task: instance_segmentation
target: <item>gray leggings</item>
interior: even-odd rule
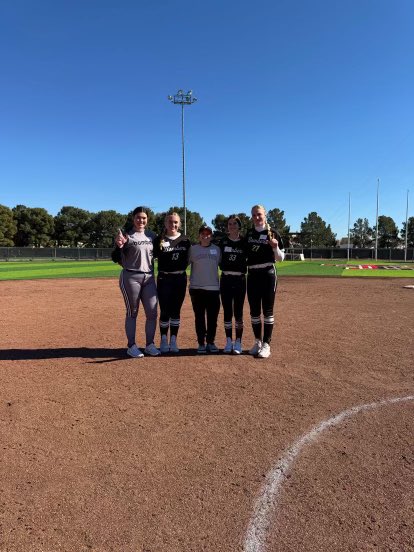
[[[119,281],[120,288],[124,298],[126,309],[125,330],[128,342],[128,347],[131,347],[136,341],[136,324],[140,300],[142,303],[146,317],[145,331],[146,337],[146,345],[153,343],[157,324],[157,305],[158,303],[155,279],[153,274],[132,272],[122,269]]]

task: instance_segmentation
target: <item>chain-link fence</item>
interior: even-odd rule
[[[303,254],[306,260],[331,259],[348,259],[348,250],[345,248],[333,248],[292,248],[287,250],[287,258],[292,256],[293,258],[299,254]],[[406,261],[414,261],[414,248],[409,248],[405,257],[405,249],[393,249],[383,248],[377,250],[377,259],[385,261],[404,261],[406,257]],[[363,248],[353,248],[349,250],[349,258],[352,260],[364,259],[366,260],[370,259],[375,260],[375,249]]]
[[[5,247],[0,247],[0,261],[57,260],[110,260],[112,248],[57,248]],[[287,259],[292,258],[294,259],[298,258],[299,254],[303,254],[306,260],[330,259],[348,259],[348,249],[331,247],[333,248],[291,248],[287,250]],[[405,261],[405,249],[377,249],[377,259],[385,261]],[[363,259],[375,259],[375,249],[362,249],[354,248],[349,250],[349,258],[354,260]],[[406,261],[414,261],[414,247],[407,250]]]
[[[56,247],[46,248],[16,247],[0,247],[0,261],[33,260],[110,260],[112,248],[60,248]]]

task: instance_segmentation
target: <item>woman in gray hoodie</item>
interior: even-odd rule
[[[202,226],[199,231],[199,243],[190,247],[189,261],[191,267],[189,291],[195,316],[195,326],[198,342],[197,354],[214,353],[218,353],[218,349],[214,342],[216,334],[217,322],[220,306],[220,289],[218,272],[218,268],[221,258],[221,252],[220,248],[211,243],[213,233],[211,228],[207,226]]]

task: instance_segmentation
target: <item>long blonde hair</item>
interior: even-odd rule
[[[267,230],[267,235],[269,240],[272,240],[270,239],[274,238],[274,234],[271,229],[270,225],[268,224],[266,216],[267,214],[267,212],[264,206],[259,204],[255,205],[251,208],[251,214],[253,214],[253,210],[255,210],[259,209],[263,210],[265,215],[266,221],[265,226]]]

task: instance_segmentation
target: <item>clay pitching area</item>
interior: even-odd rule
[[[0,422],[0,552],[299,552],[372,551],[409,552],[414,550],[414,428],[413,335],[414,290],[403,287],[409,282],[398,279],[285,278],[279,279],[272,356],[265,361],[248,356],[197,356],[193,315],[188,295],[182,313],[179,356],[135,359],[125,356],[124,307],[116,279],[74,279],[1,282]],[[246,303],[244,348],[251,347],[253,339]],[[143,315],[140,311],[137,344],[143,346]],[[217,345],[224,345],[223,319],[220,314]]]

